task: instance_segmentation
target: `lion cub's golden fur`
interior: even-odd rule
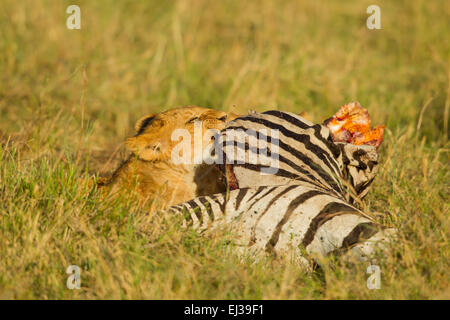
[[[226,122],[234,119],[237,115],[211,109],[193,106],[172,109],[158,114],[149,114],[137,121],[135,128],[137,132],[135,136],[126,139],[125,146],[133,153],[113,174],[110,178],[100,180],[98,186],[110,186],[112,191],[119,191],[122,187],[129,188],[135,188],[143,198],[158,200],[161,206],[165,207],[189,200],[197,196],[223,192],[225,187],[220,181],[220,173],[214,165],[198,164],[175,164],[171,158],[172,150],[181,141],[172,141],[171,137],[175,129],[186,129],[191,134],[191,154],[193,160],[194,154],[194,122],[201,121],[203,147],[211,143],[211,138],[203,134],[209,129],[223,129]]]

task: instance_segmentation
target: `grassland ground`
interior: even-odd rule
[[[0,8],[0,298],[15,299],[316,299],[450,299],[449,272],[449,132],[448,123],[450,99],[450,5],[448,1],[375,1],[381,8],[381,30],[368,30],[366,8],[374,1],[130,1],[76,1],[81,9],[81,30],[67,30],[65,9],[73,2],[54,0],[30,1],[1,0]],[[374,124],[386,124],[385,140],[380,150],[381,168],[366,202],[369,211],[400,230],[398,240],[388,253],[379,259],[382,281],[380,290],[368,290],[366,286],[368,264],[347,265],[331,260],[322,277],[301,271],[287,259],[268,259],[254,263],[223,254],[226,238],[212,235],[206,238],[180,228],[175,218],[161,216],[136,202],[133,194],[104,199],[86,183],[85,176],[108,172],[118,164],[123,154],[122,141],[133,132],[134,122],[143,115],[182,105],[197,105],[242,113],[250,109],[259,111],[277,109],[295,112],[307,111],[315,121],[321,121],[334,113],[340,105],[355,99],[369,110]],[[66,286],[68,265],[78,265],[81,269],[81,290],[69,290]]]

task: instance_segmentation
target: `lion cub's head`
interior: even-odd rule
[[[128,149],[136,155],[140,159],[146,161],[170,161],[174,147],[180,143],[180,136],[175,131],[181,129],[187,130],[183,132],[189,133],[189,137],[191,146],[191,159],[196,156],[194,148],[194,143],[195,139],[202,139],[203,148],[211,142],[211,136],[207,134],[209,129],[221,130],[225,127],[225,123],[237,117],[237,115],[216,110],[194,106],[189,106],[172,109],[158,114],[150,114],[145,116],[138,120],[135,127],[136,131],[136,135],[127,139],[125,143]],[[202,133],[200,137],[194,135],[195,130]]]

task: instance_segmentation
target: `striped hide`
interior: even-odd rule
[[[215,152],[219,155],[219,167],[227,177],[231,189],[263,185],[279,185],[295,183],[300,181],[310,183],[335,195],[347,199],[357,196],[361,198],[366,195],[377,171],[378,157],[375,147],[363,145],[359,146],[343,143],[333,143],[328,128],[319,124],[314,124],[293,113],[277,111],[268,111],[261,114],[257,113],[238,118],[228,123],[217,140]]]
[[[387,229],[375,222],[362,212],[345,201],[311,185],[301,183],[296,185],[250,187],[233,190],[228,193],[215,194],[196,198],[184,203],[171,207],[171,212],[184,215],[188,224],[200,232],[225,226],[229,228],[234,237],[234,244],[243,248],[243,252],[254,253],[269,253],[277,256],[291,251],[298,260],[304,262],[303,249],[314,257],[323,257],[331,254],[342,253],[349,248],[359,260],[365,260],[374,248],[375,241],[387,240],[387,235],[392,234],[392,229]]]
[[[201,232],[222,227],[230,228],[235,244],[244,252],[259,254],[264,252],[276,255],[293,253],[298,261],[305,262],[306,256],[321,257],[349,251],[360,260],[366,259],[377,245],[387,241],[395,231],[380,225],[353,204],[355,197],[361,198],[366,195],[376,173],[378,158],[375,147],[332,142],[328,128],[322,125],[312,123],[295,114],[278,111],[269,111],[262,113],[255,113],[231,121],[217,138],[214,152],[219,161],[224,160],[219,165],[230,188],[229,192],[199,197],[172,207],[170,211],[176,214],[183,214],[188,225]]]

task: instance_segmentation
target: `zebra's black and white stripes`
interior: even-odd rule
[[[226,167],[231,165],[238,187],[247,187],[261,185],[279,185],[293,183],[300,181],[312,184],[329,191],[339,197],[348,197],[350,193],[349,186],[357,192],[354,196],[364,197],[376,173],[378,156],[375,147],[369,146],[358,146],[342,143],[333,143],[328,128],[319,124],[314,124],[294,114],[280,111],[269,111],[261,114],[256,113],[236,119],[228,124],[217,141],[216,149],[221,157],[219,165],[223,172],[226,173]],[[270,172],[267,167],[274,169]]]
[[[193,228],[200,231],[226,225],[235,236],[235,244],[254,252],[266,252],[277,255],[287,251],[293,252],[301,259],[303,251],[317,257],[352,249],[360,259],[368,254],[380,240],[386,240],[393,231],[378,224],[351,203],[354,198],[366,195],[375,175],[378,161],[375,147],[333,143],[328,129],[324,126],[312,123],[294,114],[280,111],[269,111],[261,114],[254,113],[230,122],[216,141],[216,154],[222,157],[224,163],[219,165],[233,189],[225,193],[199,197],[171,208],[172,212],[187,214],[186,219]],[[261,170],[269,167],[276,169],[271,172]]]
[[[266,252],[277,255],[291,249],[300,257],[302,247],[309,254],[323,256],[350,248],[357,244],[365,247],[369,242],[383,238],[391,232],[376,223],[362,212],[345,201],[318,188],[304,184],[291,185],[249,187],[238,189],[225,193],[199,197],[171,208],[173,212],[188,214],[187,220],[191,223],[193,228],[200,231],[226,225],[235,236],[235,244],[246,247],[254,251]],[[360,252],[357,257],[361,258],[369,252]]]

